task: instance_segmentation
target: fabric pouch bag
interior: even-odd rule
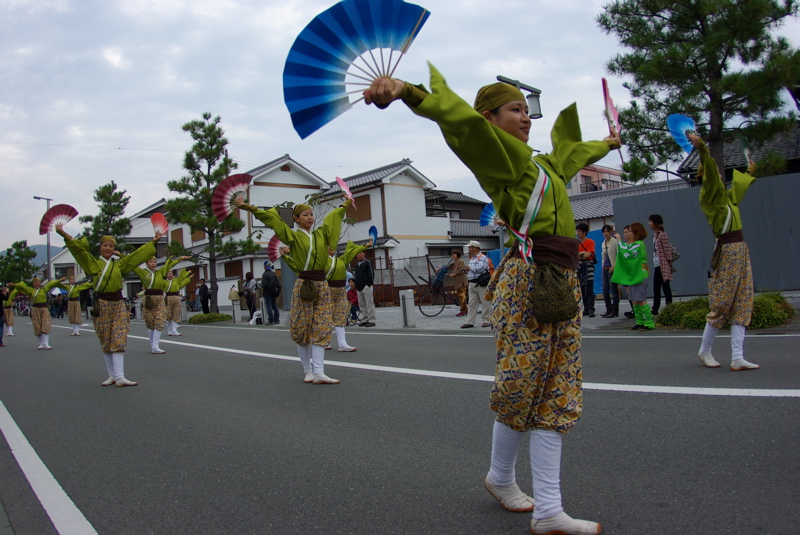
[[[318,298],[319,292],[317,288],[310,279],[304,279],[301,284],[300,291],[300,296],[301,300],[306,301],[314,301]]]
[[[151,310],[155,307],[155,303],[152,296],[148,295],[145,296],[144,308],[147,310]]]
[[[575,317],[578,311],[578,305],[567,279],[557,265],[549,261],[542,260],[537,263],[533,278],[533,288],[528,297],[528,303],[538,323],[556,323],[569,320]]]

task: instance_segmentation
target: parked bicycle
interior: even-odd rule
[[[444,289],[444,280],[450,264],[442,265],[437,271],[434,278],[429,283],[429,289],[419,298],[418,307],[423,316],[434,317],[440,314],[444,309],[447,303],[450,302],[456,306],[460,306],[457,296],[451,292]]]

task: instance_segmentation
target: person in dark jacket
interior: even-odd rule
[[[203,314],[209,314],[209,306],[210,292],[208,287],[206,284],[204,279],[200,279],[198,288],[197,292],[201,302],[202,310]]]
[[[266,310],[268,315],[268,325],[275,325],[280,324],[280,315],[277,303],[277,299],[280,293],[281,285],[273,269],[273,264],[268,260],[264,262],[264,272],[262,276],[262,291],[266,306]]]
[[[358,304],[362,314],[362,322],[359,326],[370,327],[375,327],[375,312],[373,296],[374,272],[370,261],[365,258],[365,252],[359,252],[356,257],[358,261],[355,272],[355,279],[356,289],[358,293]]]

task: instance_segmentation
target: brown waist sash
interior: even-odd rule
[[[743,230],[740,229],[736,231],[732,231],[722,234],[718,238],[718,242],[721,244],[739,243],[744,241]]]
[[[151,295],[151,296],[155,295],[159,296],[164,294],[163,290],[148,289],[146,290],[145,291],[145,295]]]
[[[71,297],[67,300],[71,302],[76,302],[80,301],[80,298],[78,297]]]
[[[181,294],[178,292],[166,292],[166,296],[178,296]]]
[[[47,303],[34,303],[31,305],[35,308],[43,308],[47,307]]]
[[[119,301],[123,300],[122,290],[114,292],[108,292],[96,293],[95,295],[97,299],[107,301]]]
[[[329,287],[334,288],[344,288],[345,286],[345,280],[328,280],[328,283]]]
[[[578,255],[579,243],[579,239],[559,236],[532,237],[533,248],[533,258],[534,262],[541,260],[547,260],[566,268],[574,270],[577,269],[579,259]],[[521,258],[519,247],[515,245],[513,249],[512,257],[517,258]]]
[[[325,270],[311,270],[309,271],[302,271],[298,274],[298,278],[303,279],[315,281],[326,281],[326,274]]]

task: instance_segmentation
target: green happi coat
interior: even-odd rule
[[[151,271],[147,268],[136,267],[133,271],[139,276],[143,286],[143,290],[163,290],[165,285],[167,271],[180,262],[180,258],[176,259],[172,257],[169,257],[161,268]]]
[[[156,249],[153,241],[146,243],[132,253],[116,260],[108,260],[112,263],[106,270],[106,260],[101,257],[96,259],[89,251],[89,244],[87,238],[71,239],[65,239],[65,244],[72,254],[76,261],[89,276],[93,277],[93,283],[94,291],[100,293],[110,293],[122,290],[124,275],[155,255]]]
[[[347,267],[357,254],[364,251],[369,248],[369,245],[358,245],[348,240],[345,252],[342,256],[329,257],[329,264],[326,270],[327,280],[332,281],[340,281],[346,279],[346,275]]]
[[[59,280],[53,280],[44,284],[38,289],[21,282],[15,284],[15,288],[18,292],[29,296],[32,304],[44,304],[48,303],[50,292],[52,289],[57,287],[66,289]]]
[[[539,173],[538,163],[552,178],[551,190],[544,199],[538,215],[529,231],[530,237],[558,235],[574,239],[575,232],[573,213],[567,192],[566,186],[580,169],[599,160],[609,153],[609,145],[603,141],[582,141],[582,137],[576,105],[572,104],[560,113],[551,131],[552,153],[532,156],[533,150],[530,146],[492,124],[449,88],[441,74],[431,65],[431,91],[417,107],[410,107],[414,113],[432,120],[438,124],[448,145],[459,158],[474,174],[483,189],[491,199],[499,217],[515,229],[521,229],[525,223],[526,209]],[[509,236],[506,246],[515,245],[515,237]]]
[[[5,308],[12,307],[13,305],[14,299],[17,295],[19,291],[15,288],[9,292],[8,297],[4,302],[3,300],[3,307]]]
[[[80,292],[86,289],[89,289],[93,287],[93,282],[94,281],[90,280],[80,284],[67,285],[66,287],[68,291],[67,298],[75,299],[80,297]]]
[[[700,205],[715,236],[719,237],[724,232],[738,231],[743,229],[738,205],[742,200],[750,187],[757,180],[751,175],[734,169],[732,183],[730,188],[726,189],[717,167],[716,161],[711,157],[707,146],[704,143],[698,151],[700,155],[704,174],[700,191]],[[727,230],[722,229],[728,216],[728,207],[731,211],[731,220]]]

